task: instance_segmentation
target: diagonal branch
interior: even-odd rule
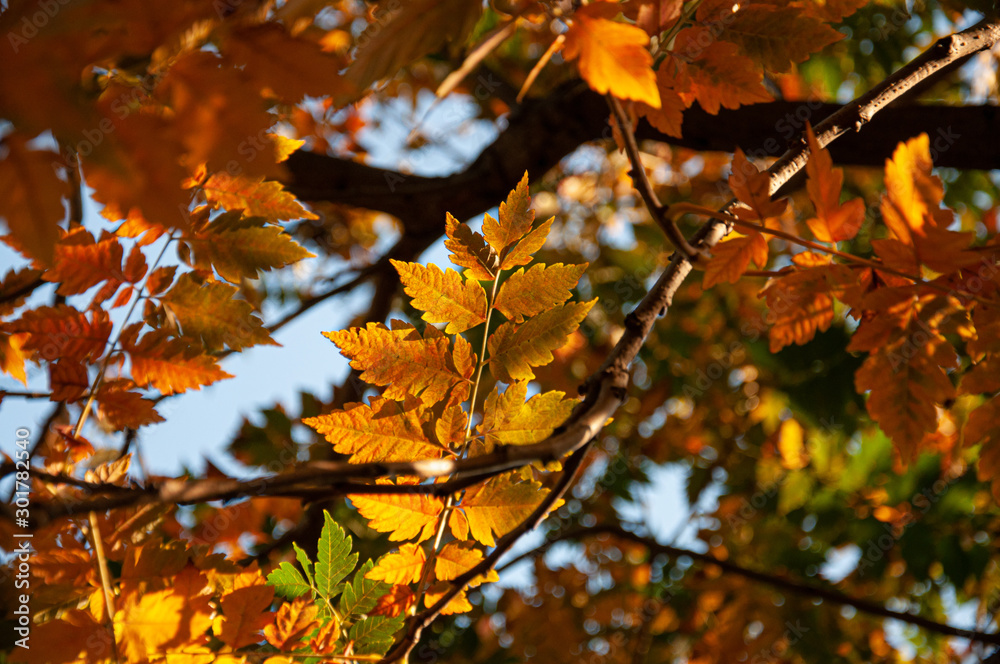
[[[506,564],[505,568],[527,559],[543,554],[555,543],[570,540],[580,540],[602,535],[608,535],[644,546],[651,555],[664,554],[675,557],[685,556],[703,563],[717,566],[725,572],[737,575],[802,597],[817,598],[842,606],[850,606],[861,612],[882,618],[898,620],[938,634],[966,639],[976,642],[1000,645],[1000,634],[984,632],[956,627],[916,615],[889,609],[878,603],[848,595],[834,589],[800,581],[785,576],[761,572],[728,560],[724,560],[707,553],[702,553],[675,546],[662,544],[651,538],[642,536],[625,530],[617,525],[605,524],[591,527],[574,529],[550,538],[542,545],[513,559]]]

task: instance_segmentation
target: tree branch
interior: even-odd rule
[[[644,546],[652,554],[664,554],[675,557],[685,556],[703,563],[717,566],[724,571],[807,598],[817,598],[842,606],[850,606],[861,612],[878,617],[897,620],[917,626],[927,631],[977,642],[1000,645],[1000,634],[988,633],[955,627],[915,615],[889,609],[880,604],[868,600],[852,597],[837,590],[799,581],[783,576],[758,571],[727,560],[723,560],[707,553],[702,553],[675,546],[662,544],[651,538],[641,536],[625,530],[618,525],[598,525],[588,528],[578,528],[553,537],[538,547],[519,556],[508,563],[505,568],[527,559],[543,554],[555,543],[568,540],[578,540],[603,535],[608,535]]]

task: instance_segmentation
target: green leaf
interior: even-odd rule
[[[329,512],[324,511],[324,524],[318,546],[317,561],[315,566],[316,586],[320,595],[325,598],[329,598],[335,593],[336,585],[354,569],[357,563],[358,553],[351,553],[352,539],[346,536],[343,530],[333,519]]]
[[[388,592],[392,586],[384,582],[365,578],[366,574],[374,567],[374,561],[369,560],[355,573],[352,583],[346,586],[340,599],[340,610],[343,617],[367,613],[375,607],[377,600]]]
[[[275,588],[275,593],[280,596],[290,600],[297,598],[313,590],[311,586],[297,569],[288,562],[282,562],[277,569],[273,570],[267,577],[267,582]]]
[[[360,655],[368,654],[383,655],[392,646],[394,634],[403,626],[404,616],[398,616],[391,618],[384,616],[372,616],[357,623],[350,629],[349,638],[355,642],[355,654]]]
[[[316,587],[316,586],[312,573],[312,563],[309,558],[307,553],[299,547],[297,543],[293,542],[293,547],[296,557],[302,568],[305,574],[305,577],[311,587]]]

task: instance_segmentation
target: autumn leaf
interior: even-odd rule
[[[927,133],[921,135],[897,146],[892,158],[886,162],[885,175],[886,192],[881,203],[881,209],[885,223],[895,236],[904,244],[913,245],[914,236],[925,236],[925,225],[936,225],[938,217],[948,213],[939,207],[944,195],[942,181],[933,174]]]
[[[1000,502],[1000,423],[1000,398],[992,397],[970,413],[963,433],[966,445],[981,445],[978,460],[978,471],[977,476],[980,481],[991,482],[994,499]]]
[[[146,661],[160,652],[178,633],[181,628],[181,620],[186,599],[169,589],[143,594],[133,594],[124,599],[114,617],[114,626],[115,638],[119,646],[130,661]]]
[[[609,12],[599,2],[578,8],[572,16],[572,22],[566,36],[563,53],[566,60],[579,59],[580,74],[592,89],[601,94],[609,93],[619,98],[643,102],[653,108],[660,108],[660,100],[652,67],[653,59],[647,48],[649,37],[641,28],[607,19],[605,15]]]
[[[781,455],[782,465],[789,470],[798,470],[808,465],[808,458],[804,445],[804,430],[801,424],[792,418],[782,422],[778,435],[778,447]]]
[[[505,270],[527,264],[531,262],[535,253],[544,245],[555,218],[550,218],[528,234],[514,246],[504,258],[500,267]]]
[[[253,177],[242,175],[231,175],[226,172],[219,172],[210,176],[201,187],[209,204],[214,208],[224,208],[228,210],[243,210],[249,215],[263,218],[273,222],[300,219],[319,219],[316,214],[305,209],[279,182],[265,181],[263,176]]]
[[[501,286],[493,305],[510,320],[519,324],[527,317],[531,317],[566,301],[571,295],[570,289],[574,288],[589,264],[584,263],[576,265],[555,264],[548,266],[540,264],[532,266],[526,273],[522,268],[509,276]]]
[[[500,475],[467,490],[460,506],[467,518],[472,537],[484,545],[489,547],[496,546],[495,537],[503,536],[514,528],[532,513],[548,492],[539,482],[514,482],[515,475],[509,473]]]
[[[447,323],[445,334],[457,334],[481,324],[486,321],[487,301],[486,294],[482,286],[475,280],[464,280],[456,271],[449,269],[443,272],[434,263],[428,266],[391,260],[399,275],[405,291],[412,299],[411,303],[413,307],[424,312],[422,319],[430,323]]]
[[[366,573],[365,578],[375,581],[380,581],[393,585],[414,583],[420,580],[423,567],[426,561],[426,555],[422,547],[417,544],[408,543],[402,545],[397,552],[388,554],[382,557],[370,572]]]
[[[234,298],[239,289],[221,282],[200,283],[189,273],[182,275],[168,292],[161,296],[161,301],[179,322],[184,335],[203,342],[209,350],[220,350],[226,346],[237,351],[249,346],[262,344],[277,345],[272,339],[260,319],[255,316],[250,303]]]
[[[751,59],[739,54],[736,44],[709,37],[708,46],[704,46],[703,28],[686,28],[677,35],[672,53],[682,58],[679,65],[681,73],[673,86],[688,105],[696,100],[705,111],[715,116],[721,108],[736,109],[743,105],[771,101],[772,97],[762,83],[763,75],[760,69]],[[661,67],[669,66],[664,62]]]
[[[47,281],[60,284],[56,291],[63,295],[71,295],[80,294],[105,281],[118,285],[126,280],[122,267],[123,249],[116,237],[108,236],[96,242],[91,234],[82,229],[64,238],[56,247],[52,268],[46,271],[42,278]]]
[[[562,424],[569,415],[577,401],[565,398],[564,392],[553,391],[535,395],[526,402],[527,382],[517,382],[511,385],[500,395],[495,388],[486,400],[484,419],[478,430],[484,435],[488,446],[495,444],[529,444],[541,441],[548,437],[556,427]]]
[[[461,0],[412,0],[402,3],[397,0],[382,0],[371,10],[378,20],[372,21],[357,40],[358,46],[352,63],[344,75],[358,90],[363,90],[376,81],[393,75],[401,68],[450,42],[456,44],[461,43],[471,31],[482,12],[482,5]]]
[[[369,526],[379,532],[390,533],[389,541],[401,541],[416,538],[418,543],[432,537],[437,519],[443,508],[443,502],[435,497],[423,495],[353,495],[348,496],[363,517],[369,520]]]
[[[474,279],[482,281],[494,279],[500,266],[500,259],[495,249],[489,245],[481,234],[474,232],[465,224],[459,223],[449,212],[446,216],[446,234],[445,247],[453,252],[449,258],[454,264],[467,268],[467,275]]]
[[[703,281],[703,288],[707,289],[719,283],[735,283],[747,270],[752,261],[758,268],[765,268],[768,258],[768,246],[766,238],[760,232],[750,232],[750,235],[731,234],[730,238],[716,245],[712,250],[712,257],[706,266]]]
[[[19,318],[4,324],[5,331],[9,333],[24,333],[28,335],[22,347],[24,351],[35,351],[41,359],[52,361],[58,358],[74,361],[94,360],[102,354],[111,332],[111,322],[107,313],[100,310],[91,312],[90,317],[66,304],[61,304],[55,307],[42,307],[24,312]]]
[[[499,220],[494,220],[489,215],[485,215],[483,227],[483,234],[486,240],[500,256],[501,262],[509,251],[511,246],[531,230],[534,220],[534,212],[530,207],[528,172],[525,172],[517,186],[499,206]],[[501,269],[508,269],[503,264]]]
[[[814,255],[796,262],[805,264],[801,269],[771,280],[760,293],[765,298],[774,320],[770,330],[770,352],[775,353],[788,345],[809,343],[818,332],[828,330],[835,317],[833,296],[842,292],[845,287],[856,283],[856,273],[845,266],[828,264]]]
[[[163,417],[156,411],[154,402],[131,390],[137,386],[130,380],[119,379],[114,381],[105,381],[101,386],[95,396],[98,407],[98,414],[112,429],[137,429],[145,425],[164,421]]]
[[[832,169],[832,160],[828,151],[820,147],[811,126],[807,126],[807,141],[810,156],[806,166],[808,179],[806,184],[810,199],[815,207],[817,216],[806,221],[817,240],[824,242],[836,242],[854,238],[864,222],[865,214],[865,205],[863,199],[855,198],[841,205],[840,198],[843,180],[842,169]]]
[[[882,350],[869,356],[855,375],[855,386],[859,393],[870,391],[866,408],[872,418],[893,442],[903,462],[911,462],[917,459],[925,435],[937,428],[936,406],[954,397],[955,390],[946,373],[925,353],[919,352],[909,359],[897,351]]]
[[[408,395],[419,396],[426,406],[442,400],[457,384],[468,383],[472,371],[459,373],[449,347],[451,343],[434,328],[428,327],[423,337],[412,327],[390,329],[381,324],[369,322],[365,328],[328,332],[323,334],[340,348],[343,355],[351,360],[351,367],[362,371],[361,380],[386,388],[382,395],[390,399],[402,400]]]
[[[448,542],[438,553],[434,561],[435,565],[434,570],[435,578],[441,581],[451,581],[466,573],[480,563],[484,558],[483,552],[474,547],[472,543],[454,542]],[[486,575],[480,575],[469,582],[469,587],[475,587],[484,582],[495,582],[499,580],[499,576],[497,572],[491,569]]]
[[[318,627],[317,616],[319,609],[314,603],[303,598],[298,598],[292,602],[282,604],[279,608],[273,622],[263,627],[263,634],[268,643],[280,650],[288,651],[293,650],[300,646],[300,642],[309,632]]]
[[[349,404],[342,410],[311,418],[307,418],[302,421],[327,438],[337,452],[350,456],[351,463],[402,461],[433,458],[439,458],[443,453],[443,449],[428,439],[423,427],[426,421],[425,412],[419,401],[413,398],[402,403],[393,400],[376,397],[372,399],[370,406],[365,404]]]
[[[91,385],[86,366],[82,363],[63,359],[49,364],[49,379],[51,395],[50,399],[54,401],[61,401],[72,402],[82,397]]]
[[[467,593],[464,589],[455,595],[441,610],[441,615],[452,615],[469,612],[474,608],[468,599]],[[449,584],[445,583],[436,583],[424,593],[424,603],[425,607],[429,608],[436,605],[447,593],[451,588]]]
[[[552,361],[552,351],[562,346],[571,332],[575,330],[597,301],[571,303],[558,306],[542,313],[519,325],[508,322],[501,325],[488,340],[490,370],[494,377],[504,382],[510,383],[520,380],[534,379],[532,368],[542,366]]]
[[[728,179],[728,183],[737,199],[747,207],[735,208],[736,215],[741,219],[762,221],[781,215],[787,206],[787,200],[781,199],[772,201],[770,189],[770,175],[766,170],[762,171],[754,164],[748,160],[741,149],[737,148],[733,158],[732,173]]]
[[[28,139],[17,132],[6,136],[0,142],[0,147],[6,148],[6,155],[0,162],[0,218],[4,219],[10,232],[17,244],[27,255],[45,265],[52,265],[55,245],[59,237],[59,223],[66,216],[62,200],[70,194],[68,183],[58,177],[56,169],[64,166],[62,156],[49,150],[32,150],[28,148]]]
[[[22,350],[25,340],[29,338],[27,334],[17,334],[11,335],[0,332],[0,371],[9,375],[27,386],[27,377],[24,366],[25,354]]]
[[[269,225],[213,232],[207,232],[186,240],[195,252],[195,263],[209,270],[215,269],[224,280],[240,285],[242,279],[256,279],[260,277],[260,273],[282,268],[315,255],[305,249],[278,227]]]
[[[635,108],[639,116],[644,117],[653,127],[667,135],[677,138],[682,137],[683,112],[689,106],[674,87],[677,83],[676,79],[670,72],[670,66],[661,66],[656,73],[656,79],[661,103],[659,108],[655,108],[637,101]]]
[[[152,386],[164,394],[182,393],[190,389],[198,390],[203,386],[234,377],[220,368],[215,358],[209,355],[199,354],[198,350],[182,339],[172,338],[163,330],[155,330],[146,334],[135,344],[126,344],[125,348],[131,361],[133,380],[140,386]]]
[[[721,20],[722,29],[719,38],[736,43],[745,54],[763,64],[764,68],[777,73],[790,71],[792,64],[804,62],[810,55],[841,39],[845,36],[819,19],[805,14],[800,7],[785,7],[766,4],[741,4],[736,13]]]
[[[268,611],[276,590],[268,585],[259,584],[238,588],[222,595],[220,602],[222,615],[215,618],[213,631],[218,638],[231,647],[238,648],[254,644],[260,640],[260,632],[274,620],[274,615]]]

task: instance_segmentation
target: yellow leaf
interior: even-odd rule
[[[422,319],[430,323],[449,323],[444,331],[448,334],[457,334],[486,322],[487,298],[483,287],[475,280],[464,280],[456,271],[449,269],[443,272],[434,263],[426,267],[418,263],[409,263],[391,260],[399,275],[405,291],[412,299],[411,303],[413,307],[424,312]]]
[[[551,228],[554,218],[550,218],[517,243],[502,260],[500,267],[505,270],[530,263],[533,258],[533,254],[543,247]]]
[[[522,322],[524,318],[533,316],[564,302],[571,296],[570,290],[574,288],[588,265],[588,263],[573,265],[556,264],[548,266],[540,264],[532,266],[526,273],[522,268],[508,277],[501,286],[496,298],[494,305],[504,316],[516,323]]]
[[[217,282],[199,284],[190,272],[181,276],[170,290],[161,297],[161,302],[180,323],[181,330],[185,336],[201,340],[209,350],[221,350],[225,345],[236,352],[246,347],[261,344],[276,345],[248,302],[234,298],[239,290],[228,284]]]
[[[435,577],[441,581],[450,581],[457,578],[479,564],[484,558],[482,551],[475,548],[471,542],[450,542],[443,547],[435,559]],[[488,574],[475,577],[468,585],[474,587],[484,582],[496,582],[499,578],[496,570],[490,570]]]
[[[443,509],[443,502],[439,498],[423,495],[349,495],[348,497],[362,515],[369,520],[369,526],[379,532],[388,532],[390,541],[400,541],[416,538],[418,543],[433,536],[438,516]]]
[[[186,599],[170,589],[150,593],[129,595],[114,616],[114,631],[118,646],[130,661],[142,662],[156,656],[178,633],[181,628],[181,621]]]
[[[27,387],[26,371],[24,367],[25,355],[22,349],[28,334],[17,334],[11,335],[0,332],[0,371],[10,375]]]
[[[881,203],[881,209],[885,223],[897,238],[906,245],[913,245],[913,236],[924,236],[924,225],[937,225],[936,216],[944,211],[939,209],[944,192],[941,180],[932,174],[932,165],[929,148],[928,134],[921,135],[897,146],[892,158],[886,162],[885,177],[886,192]]]
[[[446,213],[446,234],[445,247],[453,252],[449,258],[455,264],[467,268],[466,275],[481,281],[494,279],[500,264],[500,259],[495,249],[489,245],[481,234],[472,231],[468,226],[457,221],[450,213]]]
[[[208,202],[213,208],[224,208],[228,210],[243,210],[249,215],[262,217],[271,221],[277,221],[301,219],[319,219],[316,214],[307,210],[278,182],[266,181],[263,176],[230,175],[225,172],[218,172],[209,177],[202,187]]]
[[[787,419],[781,425],[778,435],[778,445],[784,467],[790,470],[795,470],[803,468],[808,464],[808,458],[805,451],[804,442],[804,431],[801,425],[795,419]]]
[[[539,482],[525,482],[515,483],[515,474],[508,473],[492,478],[484,483],[468,489],[460,505],[468,520],[470,532],[473,538],[485,545],[491,547],[497,545],[494,536],[500,537],[512,530],[531,514],[548,493]]]
[[[463,590],[455,595],[441,611],[441,615],[452,615],[460,613],[464,613],[472,610],[472,604],[468,601],[466,590]],[[436,604],[451,589],[450,584],[444,583],[437,583],[425,592],[424,599],[424,604],[428,608]]]
[[[260,277],[260,273],[282,268],[314,255],[301,246],[279,227],[269,225],[260,227],[240,228],[215,232],[210,230],[187,240],[195,253],[195,265],[209,270],[213,268],[228,282],[239,285],[243,279],[256,279]]]
[[[519,325],[508,322],[500,326],[488,340],[490,371],[496,379],[509,383],[535,378],[531,368],[542,366],[552,361],[552,351],[562,346],[568,337],[579,325],[596,302],[596,299],[589,302],[570,303],[553,308],[538,315]]]
[[[641,28],[603,18],[599,15],[607,13],[599,2],[579,8],[572,16],[572,23],[566,35],[564,54],[566,60],[580,59],[579,68],[582,78],[597,92],[602,94],[609,93],[619,98],[643,102],[653,108],[660,108],[661,103],[652,66],[653,60],[647,48],[649,37]]]
[[[504,393],[498,395],[495,389],[486,400],[484,418],[479,430],[484,436],[488,447],[494,444],[529,444],[542,441],[568,417],[577,401],[566,398],[563,392],[555,391],[535,395],[526,403],[527,382],[518,382],[508,386]]]
[[[488,215],[484,215],[483,234],[486,240],[498,253],[503,258],[512,245],[530,231],[534,220],[534,212],[530,207],[530,198],[528,192],[528,173],[525,172],[520,182],[499,207],[499,222]]]
[[[459,374],[453,354],[449,349],[449,340],[434,328],[429,326],[423,338],[412,326],[389,330],[384,324],[368,322],[367,327],[323,333],[326,337],[335,343],[344,355],[351,360],[351,367],[362,371],[361,380],[384,388],[383,397],[401,401],[408,395],[419,396],[426,406],[442,400],[457,385],[470,383],[471,370]]]
[[[0,218],[4,219],[17,246],[29,256],[46,265],[52,265],[54,248],[59,236],[59,224],[65,216],[63,198],[69,195],[69,184],[58,177],[56,168],[63,164],[62,158],[55,152],[44,150],[30,150],[27,146],[28,140],[17,132],[3,138],[1,145],[8,153],[0,162]]]
[[[427,419],[424,409],[415,398],[402,403],[388,399],[376,397],[371,400],[371,405],[361,404],[348,404],[345,409],[306,419],[302,421],[326,437],[340,454],[350,455],[350,463],[406,461],[441,457],[444,449],[427,439],[423,426]]]
[[[426,561],[426,555],[422,547],[413,543],[402,544],[397,552],[387,554],[380,559],[373,569],[366,574],[365,578],[384,582],[394,585],[415,583],[420,580],[423,567]]]

